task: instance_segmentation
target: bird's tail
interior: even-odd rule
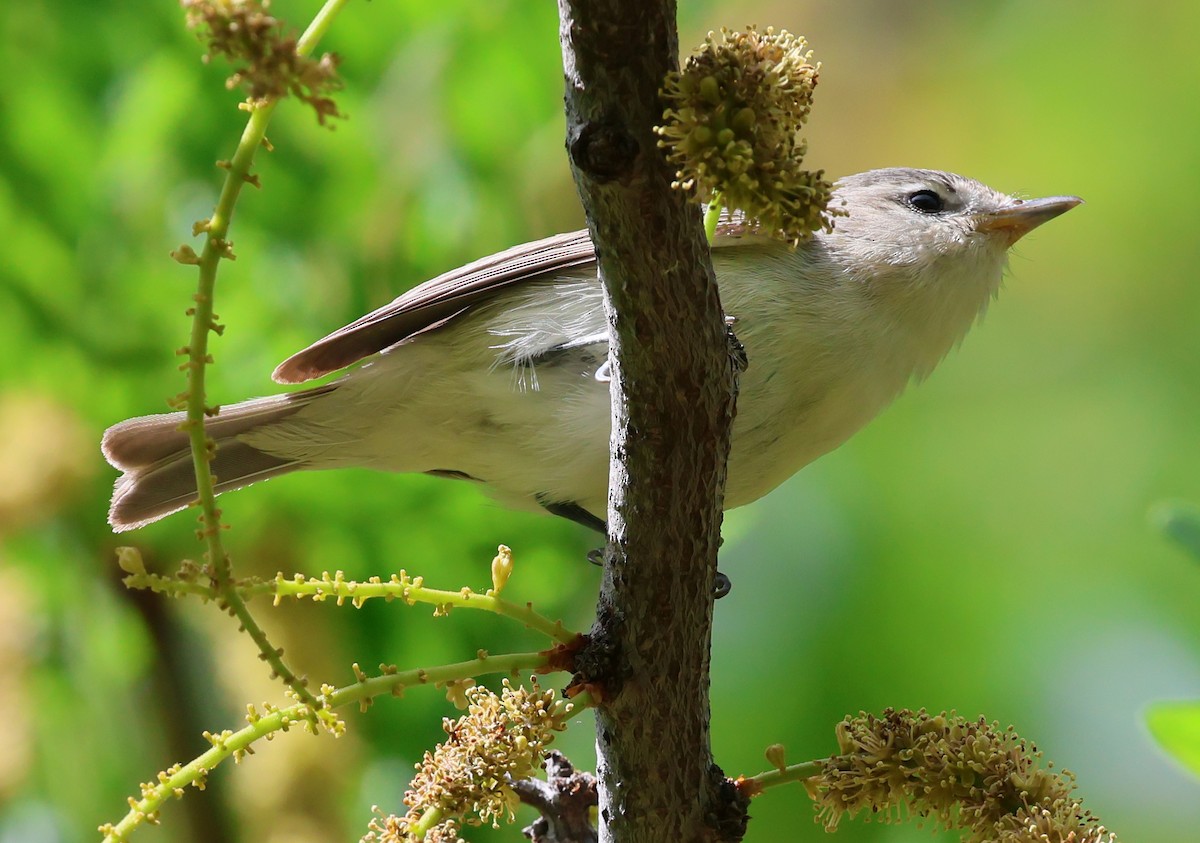
[[[102,439],[102,452],[110,464],[124,472],[116,481],[108,520],[116,533],[138,528],[185,508],[196,500],[196,485],[188,435],[181,427],[186,417],[182,412],[129,419],[108,429]],[[338,388],[336,383],[282,396],[257,399],[221,409],[218,415],[206,422],[206,431],[217,446],[210,467],[218,494],[306,467],[303,460],[274,456],[240,441],[240,435],[286,419],[318,397]]]

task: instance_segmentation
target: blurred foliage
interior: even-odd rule
[[[1181,764],[1195,775],[1200,777],[1200,703],[1196,702],[1155,703],[1147,713],[1147,722],[1152,733],[1158,742]]]
[[[1164,502],[1153,508],[1151,514],[1152,520],[1162,532],[1200,562],[1200,508],[1181,502]]]
[[[925,2],[703,2],[682,4],[682,43],[697,44],[709,27],[771,24],[807,35],[824,67],[810,126],[809,162],[835,175],[888,164],[950,168],[1020,194],[1079,193],[1089,203],[1022,242],[1003,296],[961,352],[854,440],[755,505],[729,514],[722,565],[736,585],[716,609],[713,732],[717,757],[730,774],[763,770],[762,748],[781,741],[796,760],[833,751],[832,725],[850,711],[924,706],[1009,721],[1077,775],[1088,806],[1127,840],[1193,841],[1200,814],[1194,783],[1157,753],[1139,718],[1148,701],[1200,696],[1200,572],[1144,525],[1148,505],[1167,496],[1200,501],[1200,240],[1194,234],[1200,171],[1200,54],[1194,49],[1200,6],[1180,0],[1140,6],[1103,0]],[[0,6],[0,227],[5,234],[0,284],[0,841],[87,841],[155,771],[204,748],[199,731],[237,725],[246,702],[279,699],[249,644],[214,607],[125,593],[103,516],[112,478],[96,447],[107,424],[159,409],[183,386],[173,350],[184,342],[193,273],[166,258],[213,205],[220,177],[212,162],[230,154],[243,121],[219,65],[205,66],[176,4],[29,0]],[[223,402],[273,390],[268,374],[283,357],[429,276],[514,243],[582,225],[562,148],[561,71],[554,4],[545,3],[394,0],[349,6],[324,46],[343,55],[342,121],[330,133],[304,107],[281,107],[271,129],[276,152],[259,158],[264,189],[244,196],[232,229],[238,260],[221,268],[217,310],[230,329],[216,345],[210,395]],[[234,562],[241,574],[342,569],[355,578],[405,567],[440,586],[485,586],[496,543],[513,546],[518,568],[506,594],[586,627],[599,574],[583,558],[595,539],[570,523],[501,510],[465,484],[349,471],[291,477],[223,498]],[[437,741],[447,702],[430,689],[350,715],[347,739],[288,735],[164,811],[164,829],[138,832],[148,840],[310,841],[358,838],[373,803],[395,807],[421,750]],[[258,613],[298,668],[321,681],[350,682],[350,663],[413,666],[531,643],[532,637],[493,618],[460,611],[439,621],[389,603],[353,610],[306,603]],[[800,787],[757,799],[748,841],[823,839]],[[128,536],[161,571],[200,553],[187,513]],[[928,840],[928,830],[857,824],[838,831],[844,841]],[[590,763],[590,724],[569,731],[563,747],[582,767]],[[275,11],[300,27],[317,7],[315,0],[276,0]],[[512,828],[474,839],[520,840]]]

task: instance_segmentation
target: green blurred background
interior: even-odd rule
[[[774,24],[807,35],[825,66],[812,119],[810,161],[836,175],[892,164],[951,169],[1025,196],[1077,192],[1089,203],[1021,242],[1004,295],[958,353],[859,436],[757,504],[729,514],[722,565],[736,587],[717,607],[713,677],[715,755],[730,774],[762,770],[764,746],[783,741],[793,761],[833,751],[832,725],[846,713],[892,705],[957,710],[1010,723],[1078,777],[1086,803],[1126,840],[1191,843],[1200,824],[1197,784],[1154,749],[1140,718],[1151,700],[1200,696],[1200,569],[1147,526],[1146,510],[1160,498],[1200,499],[1200,238],[1196,234],[1200,180],[1200,4],[1174,2],[734,2],[685,2],[681,43],[696,44],[710,27]],[[138,782],[206,747],[198,732],[239,726],[245,702],[281,699],[246,640],[214,607],[124,592],[112,548],[132,541],[163,571],[200,552],[187,514],[117,539],[103,521],[113,474],[97,452],[102,429],[130,415],[161,411],[183,384],[173,350],[184,343],[194,273],[166,257],[213,204],[220,177],[211,162],[230,153],[243,122],[220,65],[205,67],[175,3],[23,2],[0,6],[0,361],[0,842],[91,841],[98,823],[119,819]],[[345,120],[329,133],[296,103],[280,107],[270,133],[277,151],[259,158],[264,190],[245,194],[232,229],[238,260],[221,268],[217,308],[229,331],[216,345],[210,396],[223,403],[274,389],[268,374],[283,357],[429,276],[505,246],[583,224],[564,156],[557,18],[553,3],[378,0],[347,7],[325,45],[343,56]],[[224,498],[229,546],[242,574],[342,569],[355,578],[407,568],[444,587],[487,586],[487,563],[501,540],[518,554],[511,595],[584,628],[599,575],[581,559],[596,539],[567,522],[503,511],[464,484],[350,471],[289,478]],[[396,808],[415,759],[438,739],[447,702],[430,689],[350,714],[344,740],[292,734],[213,774],[208,790],[166,805],[161,828],[138,831],[145,840],[314,841],[358,839],[373,803]],[[542,643],[492,617],[462,612],[434,622],[423,608],[259,605],[259,615],[299,668],[319,681],[351,682],[350,663],[416,666]],[[798,786],[757,799],[747,841],[823,839]],[[838,833],[844,841],[928,841],[929,830],[851,823]],[[590,724],[580,722],[563,744],[580,765],[591,764]],[[313,0],[277,0],[274,11],[301,26],[319,5]],[[520,840],[516,827],[472,839]]]

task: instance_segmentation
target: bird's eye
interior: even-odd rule
[[[910,194],[907,199],[909,206],[918,212],[929,214],[941,212],[945,207],[944,199],[933,190],[923,189]]]

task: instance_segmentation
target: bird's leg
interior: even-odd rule
[[[605,522],[576,503],[568,501],[549,501],[542,495],[538,495],[536,499],[541,506],[549,513],[566,519],[603,534],[607,534],[607,526]]]
[[[732,583],[729,577],[718,570],[714,578],[713,599],[716,600],[726,596],[732,590]],[[604,557],[604,548],[597,548],[588,552],[586,557],[589,562],[599,567],[603,567]]]
[[[749,363],[748,355],[744,346],[737,336],[733,326],[737,321],[737,317],[730,315],[725,316],[726,335],[729,356],[734,375],[734,398],[736,399],[739,387],[740,376],[747,370]],[[718,570],[714,583],[714,599],[719,599],[727,595],[732,587],[732,583],[728,576]],[[723,535],[719,541],[723,545]]]
[[[546,501],[539,499],[540,505],[548,512],[604,534],[608,531],[605,522],[573,502]],[[732,586],[730,579],[718,570],[714,583],[714,599],[720,599],[728,594]],[[604,559],[604,548],[597,548],[588,552],[586,557],[589,562],[597,566],[602,566]]]
[[[714,600],[718,600],[729,594],[732,588],[732,583],[729,577],[718,570],[716,573],[714,581],[714,591],[713,596]]]
[[[540,494],[537,498],[539,504],[550,514],[565,518],[602,534],[607,535],[607,523],[586,510],[575,502],[550,501]],[[599,567],[603,565],[604,548],[596,548],[587,553],[586,558],[590,563]]]
[[[739,376],[748,369],[749,361],[745,347],[738,338],[733,326],[737,323],[737,316],[726,315],[724,319],[726,328],[726,334],[729,351],[730,360],[736,376]]]

